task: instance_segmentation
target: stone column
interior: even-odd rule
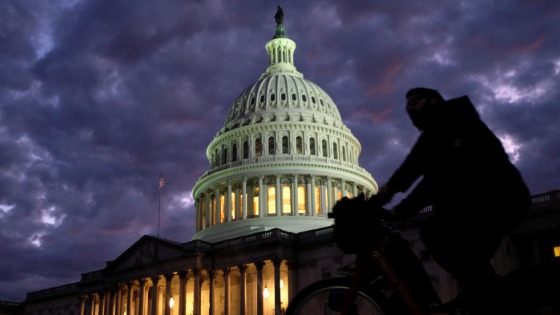
[[[275,308],[275,314],[279,314],[280,315],[282,314],[281,308],[281,304],[280,273],[280,268],[282,261],[283,260],[277,259],[273,259],[274,273],[274,286]]]
[[[292,202],[292,216],[296,216],[299,214],[298,211],[298,174],[292,174],[293,181],[292,186],[291,200]]]
[[[259,192],[259,217],[261,217],[262,218],[264,214],[264,199],[263,180],[263,176],[261,175],[260,174],[258,178]]]
[[[257,273],[257,294],[256,292],[257,300],[257,315],[263,315],[264,313],[263,296],[263,276],[262,271],[263,273],[264,262],[260,261],[261,262],[256,262],[254,263],[256,267]]]
[[[179,297],[178,306],[179,308],[178,315],[186,315],[186,297],[187,271],[180,271],[179,274],[180,283],[179,290]]]
[[[128,291],[127,290],[126,303],[126,315],[133,315],[132,310],[132,286],[135,284],[131,281],[130,281],[126,284]]]
[[[223,270],[224,284],[224,315],[229,315],[229,311],[230,293],[230,275],[229,277],[230,269],[228,268],[224,268]]]
[[[327,176],[326,180],[327,182],[327,212],[328,212],[332,209],[334,205],[333,200],[334,200],[333,195],[332,185],[331,178]]]
[[[145,313],[144,309],[145,293],[145,288],[146,280],[141,278],[141,279],[138,280],[139,284],[139,298],[138,309],[136,313],[138,315],[144,315]]]
[[[316,208],[316,203],[315,184],[315,176],[311,175],[310,179],[311,183],[311,206],[310,204],[311,212],[311,216],[315,217],[317,209]]]
[[[80,315],[86,315],[85,312],[86,303],[88,298],[87,295],[85,295],[81,297],[80,310]]]
[[[220,223],[221,223],[220,218],[221,207],[220,202],[220,189],[218,188],[216,188],[214,192],[215,206],[215,210],[214,212],[215,218],[213,221],[212,225],[216,225]]]
[[[214,270],[210,270],[208,271],[209,281],[209,315],[214,315],[214,282],[215,274]]]
[[[241,208],[242,206],[242,219],[245,220],[247,219],[247,177],[243,177],[242,182],[242,194],[241,192],[242,203]]]
[[[99,303],[99,315],[106,315],[106,302],[105,304],[106,297],[106,293],[107,292],[103,291],[100,296]]]
[[[107,292],[106,305],[107,310],[106,314],[109,315],[114,315],[114,297],[112,288],[108,288]]]
[[[211,195],[208,191],[208,193],[206,193],[206,201],[205,222],[204,228],[210,227],[211,226],[212,210],[211,203]]]
[[[311,214],[313,210],[312,201],[311,182],[311,176],[310,174],[308,178],[306,178],[306,196],[307,200],[306,213],[307,216],[311,216]]]
[[[120,285],[117,286],[116,297],[116,309],[115,314],[118,315],[123,315],[122,312],[122,286]]]
[[[172,273],[171,274],[167,274],[165,275],[166,283],[165,295],[164,306],[164,314],[167,315],[171,315],[171,309],[169,303],[172,296],[172,280],[174,276]]]
[[[281,216],[282,214],[283,203],[282,198],[282,192],[280,182],[280,175],[276,175],[275,177],[275,181],[276,197],[275,195],[276,201],[276,216]]]
[[[151,278],[152,282],[152,293],[151,291],[152,296],[152,300],[151,311],[150,315],[158,315],[158,300],[159,290],[158,286],[159,280],[159,276],[156,276]]]
[[[193,268],[194,280],[194,298],[193,315],[200,315],[201,313],[201,287],[200,274],[200,270],[197,268]]]
[[[246,283],[246,273],[247,266],[243,265],[239,265],[238,267],[240,272],[240,315],[245,315],[246,313],[246,287],[245,289]]]
[[[321,202],[320,203],[320,216],[325,217],[326,217],[325,212],[326,214],[326,203],[325,186],[324,181],[322,178],[319,182],[319,194]]]
[[[232,211],[232,198],[231,200],[232,190],[232,184],[231,180],[228,180],[227,187],[227,195],[225,199],[226,201],[226,219],[227,221],[225,222],[231,222],[232,220],[232,214],[231,216]],[[234,203],[236,201],[234,200],[233,200]]]

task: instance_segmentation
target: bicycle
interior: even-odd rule
[[[468,308],[461,295],[445,303],[441,303],[421,263],[407,245],[409,243],[401,236],[397,224],[385,222],[383,216],[384,209],[366,202],[362,194],[359,198],[344,198],[336,204],[329,216],[335,219],[334,230],[334,237],[338,247],[346,254],[356,254],[354,266],[338,269],[345,276],[320,280],[307,286],[295,296],[288,305],[286,315],[340,314],[345,315],[391,315],[468,314]],[[560,271],[559,266],[553,266],[554,273]]]

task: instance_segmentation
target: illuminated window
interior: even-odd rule
[[[555,246],[553,250],[554,250],[554,257],[560,257],[560,246]]]
[[[317,186],[315,188],[315,196],[316,210],[316,214],[320,214],[321,212],[321,201],[320,188],[321,187]]]
[[[259,214],[259,188],[257,187],[255,187],[253,191],[253,214],[254,216],[258,216]]]
[[[213,194],[212,196],[211,207],[209,215],[210,215],[211,221],[211,226],[215,225],[216,223],[215,208],[216,210],[216,199]]]
[[[246,197],[245,195],[244,197],[242,193],[238,193],[237,195],[237,199],[238,199],[236,202],[237,208],[236,206],[237,212],[236,218],[240,219],[242,218],[242,206],[243,198],[247,198]]]
[[[282,214],[291,214],[291,190],[290,186],[286,185],[282,187]]]
[[[301,215],[305,215],[306,213],[306,189],[304,185],[299,185],[298,188],[298,213]]]
[[[276,193],[275,188],[274,186],[270,186],[267,191],[268,195],[268,213],[269,215],[273,215],[276,214]]]
[[[225,196],[221,194],[220,197],[220,201],[219,218],[219,223],[221,223],[225,222],[225,213],[224,209],[225,201]]]
[[[236,200],[235,192],[232,192],[230,196],[231,212],[231,219],[234,220],[236,219]]]

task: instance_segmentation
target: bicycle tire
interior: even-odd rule
[[[337,308],[340,308],[344,294],[349,288],[350,280],[347,278],[327,278],[311,284],[298,293],[290,302],[286,311],[286,315],[331,315],[341,314]],[[357,314],[362,315],[386,315],[390,314],[388,300],[379,292],[365,289],[359,291],[355,304],[357,308]]]

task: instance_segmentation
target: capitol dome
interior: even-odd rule
[[[277,228],[295,233],[331,226],[334,222],[327,217],[336,201],[346,196],[351,197],[363,193],[369,196],[377,192],[377,185],[370,174],[358,165],[358,158],[361,151],[360,143],[344,124],[336,105],[331,98],[321,87],[306,79],[295,67],[293,59],[296,43],[285,35],[282,16],[277,14],[276,35],[265,45],[269,58],[269,66],[259,79],[243,91],[231,105],[223,126],[209,145],[206,152],[211,168],[199,178],[193,190],[196,207],[196,232],[193,238],[213,242]]]

